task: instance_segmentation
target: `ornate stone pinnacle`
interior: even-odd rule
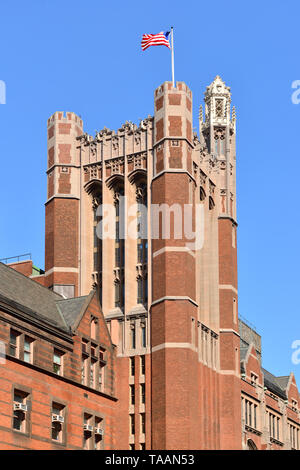
[[[199,107],[199,118],[200,122],[203,122],[203,108],[202,103]]]

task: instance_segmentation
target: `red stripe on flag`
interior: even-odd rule
[[[160,33],[156,34],[144,34],[142,38],[141,44],[142,50],[146,50],[148,47],[152,46],[156,46],[163,45],[169,48],[170,50],[170,45],[169,41],[161,31]]]

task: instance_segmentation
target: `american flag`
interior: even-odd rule
[[[143,51],[147,49],[148,47],[153,46],[165,45],[166,46],[170,49],[170,43],[168,37],[170,33],[170,31],[166,31],[168,32],[161,32],[157,34],[144,34],[142,38],[141,46]]]

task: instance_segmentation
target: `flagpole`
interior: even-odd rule
[[[171,53],[172,69],[172,76],[173,88],[175,88],[175,84],[174,71],[174,49],[173,32],[173,27],[171,27]]]

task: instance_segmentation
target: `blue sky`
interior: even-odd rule
[[[1,23],[0,33],[1,55],[0,80],[5,81],[7,89],[6,105],[0,105],[0,148],[1,166],[0,209],[1,213],[0,258],[31,252],[36,265],[44,268],[44,203],[46,199],[46,119],[57,110],[71,110],[82,116],[86,131],[92,134],[105,126],[116,130],[127,119],[135,122],[153,112],[153,90],[164,81],[171,79],[170,52],[164,46],[141,52],[140,41],[143,33],[158,32],[174,25],[175,61],[175,78],[186,82],[194,92],[194,127],[197,127],[197,111],[207,85],[219,74],[231,88],[233,104],[237,106],[237,163],[239,312],[255,325],[262,337],[264,366],[277,375],[286,375],[293,369],[300,387],[300,366],[291,363],[291,343],[300,337],[299,310],[299,252],[300,224],[298,215],[300,158],[299,141],[300,105],[291,104],[292,82],[300,78],[299,61],[299,26],[300,4],[296,1],[253,1],[247,3],[235,0],[207,2],[174,0],[170,3],[158,1],[147,2],[52,0],[15,0],[1,5],[0,19]]]

